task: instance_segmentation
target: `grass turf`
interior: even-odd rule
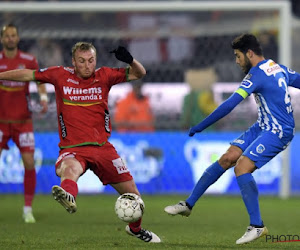
[[[160,244],[153,244],[145,243],[126,234],[124,229],[126,224],[118,219],[114,212],[114,205],[117,195],[79,195],[77,199],[78,211],[74,214],[68,214],[61,205],[54,201],[50,195],[36,195],[34,202],[34,213],[37,223],[33,224],[25,224],[22,220],[23,195],[0,195],[0,249],[140,249],[276,249],[300,249],[300,242],[278,243],[272,243],[264,237],[246,245],[236,245],[235,241],[243,234],[248,224],[248,216],[240,197],[212,196],[204,196],[195,206],[192,214],[189,218],[178,216],[168,216],[162,209],[167,205],[173,204],[186,197],[180,196],[143,196],[146,206],[143,222],[143,227],[154,231],[164,241]],[[298,199],[281,200],[273,197],[260,197],[261,211],[265,223],[269,230],[269,235],[276,237],[282,235],[296,235],[300,237],[300,212]]]

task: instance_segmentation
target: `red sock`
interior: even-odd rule
[[[30,169],[32,170],[25,169],[24,178],[24,184],[23,182],[24,188],[24,196],[25,206],[32,206],[32,202],[34,197],[36,184],[36,173],[35,169]]]
[[[65,180],[61,182],[61,186],[64,190],[68,192],[74,196],[75,199],[78,193],[78,187],[76,182],[72,180],[68,179],[65,179]]]
[[[141,226],[142,218],[138,220],[138,221],[130,223],[129,224],[130,229],[134,232],[135,232],[135,233],[140,231],[141,230]]]

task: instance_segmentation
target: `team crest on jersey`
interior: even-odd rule
[[[256,150],[258,153],[262,153],[265,149],[265,146],[263,144],[259,144],[256,148]]]

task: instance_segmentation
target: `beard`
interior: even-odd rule
[[[17,47],[15,44],[5,44],[7,45],[3,46],[6,50],[11,51],[15,50]]]
[[[252,65],[248,57],[245,55],[245,64],[243,68],[244,73],[247,74],[248,74],[248,73],[252,67]]]

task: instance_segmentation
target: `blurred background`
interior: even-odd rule
[[[233,38],[245,32],[256,34],[262,45],[265,57],[284,64],[300,72],[300,3],[296,1],[230,1],[234,5],[228,6],[228,1],[191,1],[187,2],[198,5],[197,9],[175,8],[183,5],[188,1],[92,1],[86,2],[72,1],[0,1],[0,24],[13,23],[18,26],[21,39],[20,49],[36,55],[41,68],[57,65],[71,66],[71,48],[78,41],[92,42],[98,51],[98,66],[121,67],[127,66],[108,52],[120,45],[127,47],[134,57],[146,67],[147,74],[143,81],[135,83],[141,87],[136,91],[131,83],[125,83],[113,87],[110,94],[109,105],[113,130],[111,141],[126,162],[136,181],[141,192],[153,194],[177,193],[188,194],[206,167],[219,158],[229,145],[229,141],[233,140],[258,119],[256,106],[252,96],[239,105],[232,113],[202,133],[192,138],[188,138],[188,129],[202,120],[237,89],[245,74],[237,67],[230,44]],[[33,117],[36,136],[36,165],[38,172],[38,180],[37,193],[49,193],[52,185],[60,183],[54,172],[54,164],[58,155],[58,140],[55,95],[52,85],[47,84],[48,94],[50,98],[49,111],[45,116],[38,113],[40,109],[35,83],[31,83]],[[296,154],[300,144],[300,137],[297,133],[286,154],[280,154],[255,175],[261,193],[268,195],[296,195],[300,193],[300,164]],[[10,150],[2,152],[0,163],[0,192],[21,193],[23,168],[17,148],[12,143]],[[235,180],[234,173],[230,170],[214,185],[207,192],[214,194],[238,194],[239,190]],[[92,193],[97,192],[115,192],[109,187],[105,187],[88,171],[79,181],[80,192]],[[300,91],[291,90],[297,132],[300,127]],[[286,40],[287,45],[284,52],[291,57],[286,60],[279,54],[285,41],[280,35],[286,29],[291,29]],[[120,113],[130,112],[126,116],[128,124],[122,123],[122,115],[117,115],[119,106],[124,108]],[[284,27],[283,23],[282,9],[287,10],[288,16]],[[135,106],[130,104],[129,93],[137,98]],[[208,3],[219,7],[211,9],[205,7]],[[76,3],[82,4],[84,10],[76,9]],[[127,98],[128,109],[120,102]],[[135,10],[140,3],[145,3],[145,7]],[[250,8],[264,2],[264,7]],[[234,2],[238,7],[241,3],[246,5],[236,10]],[[285,7],[275,7],[278,3]],[[132,117],[130,125],[128,116]]]

